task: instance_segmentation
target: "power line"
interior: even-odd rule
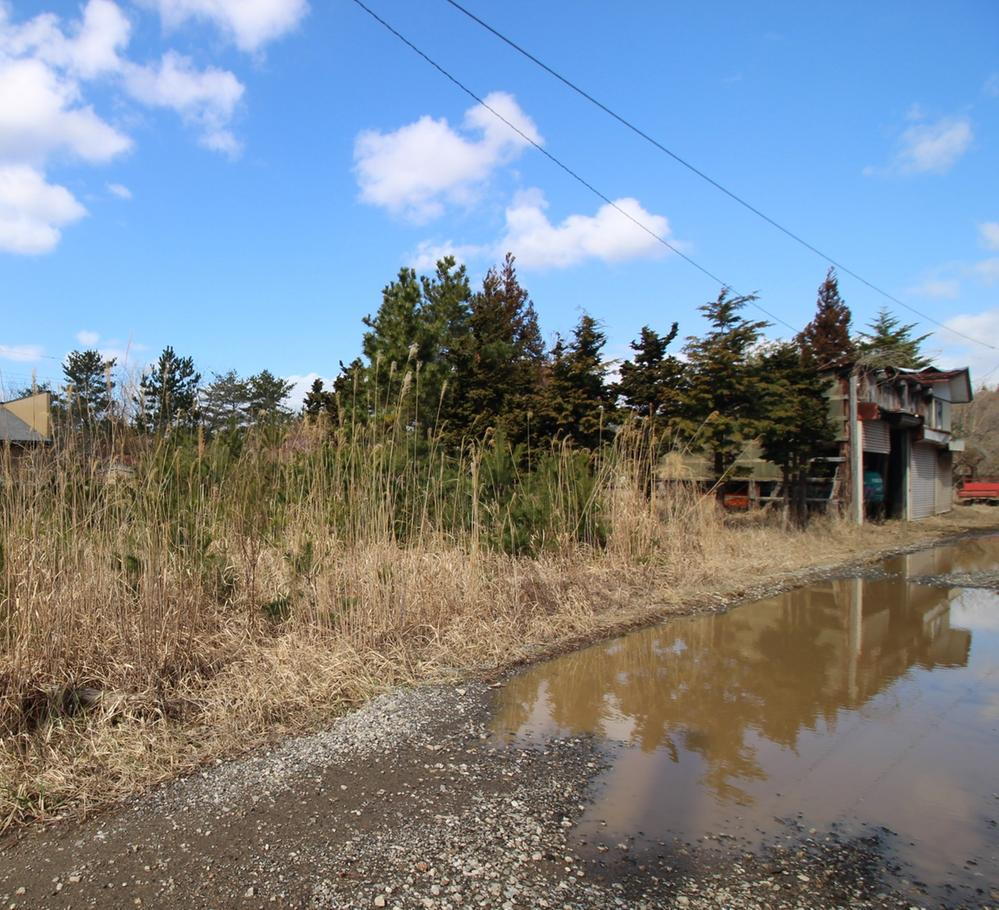
[[[996,346],[954,329],[915,308],[882,289],[821,250],[793,231],[772,218],[741,196],[730,190],[627,119],[602,102],[473,13],[455,0],[445,0],[449,4],[598,108],[684,167],[799,244],[893,303],[906,309],[928,322],[936,325],[954,335],[992,350],[999,350]]]
[[[485,101],[471,89],[434,60],[385,20],[360,0],[353,0],[354,3],[471,98],[505,124],[523,139],[579,183],[654,239],[722,287],[733,288],[730,284],[721,279],[621,207],[605,194],[550,152]],[[771,319],[796,333],[798,329],[752,300],[747,300],[755,307]]]

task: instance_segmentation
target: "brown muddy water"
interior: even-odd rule
[[[788,838],[788,819],[797,831],[881,832],[903,881],[918,882],[944,902],[999,887],[999,592],[955,585],[939,576],[955,572],[963,585],[976,582],[975,573],[999,573],[999,537],[975,539],[890,560],[868,576],[827,580],[719,614],[683,617],[532,667],[501,690],[493,729],[502,737],[525,740],[590,733],[604,744],[610,764],[575,835],[590,846],[633,838],[638,846],[726,835],[745,846]]]

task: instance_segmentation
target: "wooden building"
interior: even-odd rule
[[[52,433],[51,420],[51,397],[49,392],[41,392],[6,402],[0,402],[0,446],[10,446],[14,451],[50,442]]]
[[[843,504],[857,524],[882,511],[887,517],[915,520],[951,510],[953,506],[953,452],[962,450],[963,442],[952,437],[952,406],[973,399],[968,368],[943,371],[930,368],[922,370],[876,369],[857,366],[847,374],[832,378],[830,398],[831,414],[838,424],[839,448],[844,467]],[[883,502],[872,502],[872,492],[881,486]]]

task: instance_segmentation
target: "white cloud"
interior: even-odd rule
[[[994,250],[999,250],[999,222],[986,222],[979,224],[979,230],[981,242],[987,249]]]
[[[10,24],[5,10],[0,9],[0,51],[15,57],[32,57],[85,79],[90,79],[107,72],[118,70],[121,62],[118,51],[129,43],[131,25],[113,0],[90,0],[84,9],[82,19],[70,27],[70,36],[66,35],[61,28],[58,16],[45,12],[19,26]]]
[[[131,140],[98,116],[90,106],[80,104],[80,88],[76,81],[58,74],[38,58],[0,59],[0,160],[15,161],[40,165],[54,152],[66,152],[89,163],[103,163],[131,148]]]
[[[942,299],[956,299],[960,292],[960,283],[957,279],[931,278],[907,290],[910,294],[927,297]]]
[[[999,257],[993,257],[980,261],[973,266],[973,270],[981,280],[990,285],[999,281]]]
[[[211,149],[230,154],[239,152],[239,143],[226,127],[244,92],[244,87],[231,72],[212,67],[202,70],[196,69],[190,59],[173,51],[167,51],[156,67],[130,64],[124,68],[125,88],[132,97],[150,106],[169,108],[179,113],[186,122],[196,125],[201,132],[201,143]]]
[[[67,158],[102,165],[132,149],[133,139],[95,111],[86,94],[96,80],[113,90],[112,102],[125,98],[142,105],[174,111],[197,132],[203,146],[234,157],[241,146],[229,127],[245,88],[232,72],[210,66],[201,68],[181,54],[168,49],[155,64],[143,64],[125,57],[133,26],[115,0],[87,0],[78,19],[65,22],[51,12],[15,24],[9,3],[0,0],[0,170],[4,176],[0,206],[0,251],[33,254],[50,250],[59,242],[61,227],[81,218],[86,212],[66,188],[47,182],[46,168]],[[154,0],[166,19],[205,16],[228,27],[241,47],[254,48],[291,27],[307,8],[305,0]],[[122,198],[130,198],[130,191],[120,184],[108,184],[108,191]]]
[[[295,28],[308,11],[308,3],[304,0],[144,0],[145,4],[157,8],[164,23],[169,28],[174,28],[190,19],[207,21],[215,25],[243,51],[257,51],[265,44],[282,36]]]
[[[129,340],[124,341],[116,338],[103,338],[99,332],[84,329],[77,332],[74,337],[77,342],[84,348],[90,350],[96,350],[104,360],[115,360],[117,367],[128,368],[137,364],[133,361],[129,362],[131,356],[149,350],[146,345]]]
[[[44,349],[38,345],[12,345],[0,344],[0,359],[4,359],[16,362],[33,362],[41,359],[44,354]]]
[[[552,224],[545,212],[548,204],[540,190],[530,190],[518,194],[506,212],[507,232],[499,245],[502,250],[513,252],[521,266],[528,268],[564,268],[590,258],[610,262],[639,258],[658,258],[666,254],[665,246],[608,203],[600,207],[594,216],[572,214],[557,225]],[[622,198],[615,201],[615,205],[647,228],[665,239],[670,239],[670,225],[666,217],[648,212],[634,198]]]
[[[105,185],[109,193],[123,200],[131,200],[133,195],[130,189],[122,184],[118,183],[109,183]]]
[[[446,203],[469,204],[496,167],[513,159],[529,144],[525,136],[538,143],[542,140],[533,121],[521,110],[513,96],[502,92],[493,92],[484,101],[524,133],[523,137],[479,104],[466,112],[461,132],[452,128],[444,118],[436,119],[426,116],[393,132],[363,131],[355,141],[355,169],[363,201],[418,221],[425,221],[441,215]]]
[[[999,355],[981,346],[963,342],[948,332],[939,330],[934,333],[933,340],[945,350],[939,358],[939,365],[944,368],[970,367],[973,385],[990,373],[990,382],[996,382],[996,373],[992,372],[999,361]],[[973,338],[991,340],[999,338],[999,306],[973,314],[959,314],[945,321],[945,326]]]
[[[316,379],[322,379],[327,390],[332,389],[333,378],[322,377],[317,372],[312,372],[302,375],[291,375],[284,378],[286,382],[292,383],[292,388],[285,400],[285,404],[294,410],[298,410],[302,407],[305,398],[311,386]]]
[[[0,165],[0,250],[20,254],[36,254],[48,252],[56,246],[61,236],[61,228],[85,216],[86,210],[65,187],[47,183],[42,172],[26,165]]]
[[[645,211],[637,200],[625,197],[600,207],[594,215],[570,214],[558,224],[552,224],[546,213],[548,204],[541,190],[534,188],[517,193],[506,211],[506,231],[498,242],[490,244],[465,244],[424,240],[405,258],[411,267],[424,271],[432,269],[440,258],[450,254],[460,262],[481,259],[500,260],[508,252],[515,254],[519,266],[526,268],[566,268],[587,260],[614,262],[640,258],[661,258],[669,251],[654,237],[640,227],[635,220],[675,246],[682,246],[681,242],[672,237],[668,218]]]
[[[69,46],[70,65],[83,78],[92,78],[104,72],[116,70],[120,64],[119,50],[127,46],[130,38],[131,26],[127,19],[115,3],[110,0],[90,0],[84,10],[83,20]]]
[[[955,117],[945,117],[933,122],[918,122],[906,128],[900,136],[896,156],[885,172],[906,176],[924,173],[943,174],[950,170],[970,146],[974,136],[970,119],[965,116]],[[866,174],[878,174],[881,170],[873,167],[864,169]],[[918,110],[919,117],[924,116]]]
[[[130,341],[123,341],[116,339],[103,339],[97,349],[102,358],[106,360],[115,360],[118,366],[129,367],[129,359],[133,354],[137,354],[148,349],[146,345]]]
[[[487,245],[459,244],[448,241],[441,243],[426,240],[419,243],[416,250],[412,252],[406,257],[407,263],[410,267],[419,271],[428,271],[434,269],[438,261],[446,256],[452,256],[460,263],[466,263],[470,260],[494,255],[494,249]]]

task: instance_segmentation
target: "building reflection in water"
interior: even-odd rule
[[[845,579],[794,591],[718,616],[689,617],[661,625],[543,664],[509,683],[494,723],[498,731],[544,733],[596,733],[606,739],[628,742],[647,752],[662,749],[676,762],[681,749],[701,756],[707,770],[703,781],[720,797],[744,803],[749,799],[741,784],[762,777],[755,742],[760,738],[793,750],[802,731],[836,727],[842,709],[857,709],[915,666],[927,668],[967,665],[971,632],[950,627],[949,612],[954,590],[887,580]]]
[[[899,578],[829,580],[717,615],[681,618],[530,668],[499,693],[494,728],[498,736],[523,738],[593,733],[607,742],[612,765],[601,780],[596,802],[583,819],[580,836],[610,837],[641,832],[649,839],[724,831],[754,836],[773,829],[773,816],[802,815],[817,826],[850,816],[925,836],[926,812],[933,812],[938,836],[952,838],[954,849],[973,850],[981,826],[965,788],[987,787],[997,743],[994,723],[984,733],[980,721],[996,698],[995,679],[977,697],[968,699],[972,630],[951,619],[974,600],[979,612],[999,607],[994,593],[909,583]],[[901,575],[933,575],[999,565],[999,548],[993,543],[901,557],[884,567]],[[981,631],[982,658],[994,665],[999,646],[994,628]]]

